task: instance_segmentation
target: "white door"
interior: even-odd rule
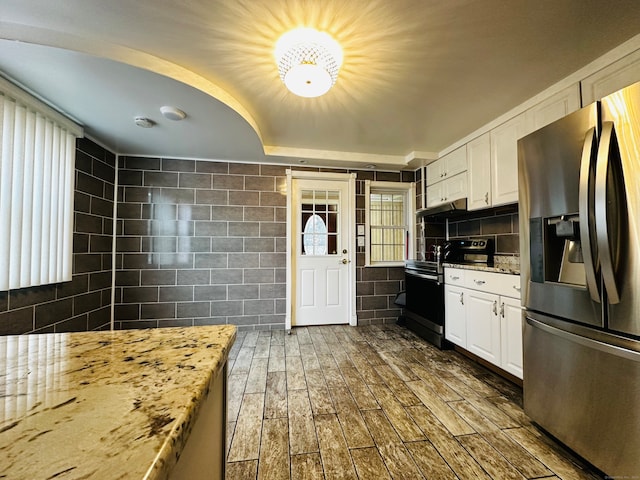
[[[289,219],[290,227],[290,249],[291,309],[290,326],[301,326],[351,323],[355,299],[353,286],[355,254],[352,230],[355,220],[352,215],[352,193],[353,177],[347,175],[345,179],[340,180],[313,178],[291,178],[291,203]]]

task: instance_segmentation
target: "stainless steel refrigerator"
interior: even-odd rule
[[[519,160],[521,271],[524,335],[524,409],[532,420],[610,477],[640,478],[640,87],[639,83],[615,93],[521,139],[518,144]]]

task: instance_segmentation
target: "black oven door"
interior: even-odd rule
[[[439,347],[444,349],[444,322],[445,318],[444,303],[444,284],[440,276],[436,274],[418,272],[414,270],[406,269],[405,274],[405,284],[406,298],[405,315],[408,327],[427,340]]]

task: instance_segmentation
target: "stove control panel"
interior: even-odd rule
[[[455,240],[445,243],[444,247],[445,257],[445,261],[463,263],[481,263],[492,264],[494,253],[494,243],[493,239],[480,239]]]

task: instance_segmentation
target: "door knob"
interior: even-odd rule
[[[350,260],[346,259],[342,259],[341,263],[343,264],[347,264],[350,263]]]

